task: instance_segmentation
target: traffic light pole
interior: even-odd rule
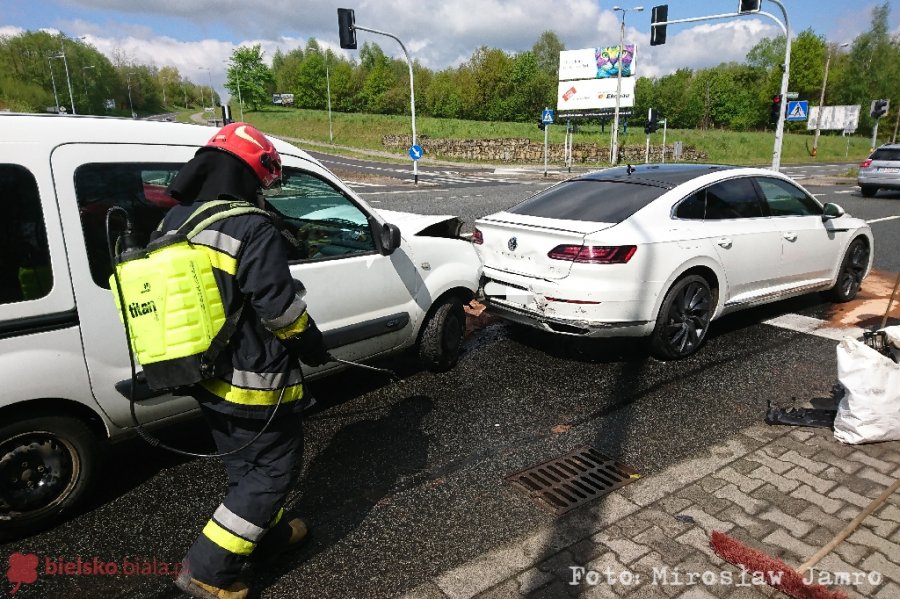
[[[782,99],[786,96],[788,89],[791,50],[790,29],[787,12],[780,0],[768,0],[779,7],[784,19],[783,23],[776,17],[768,12],[758,11],[743,13],[739,12],[681,19],[653,23],[653,27],[676,24],[746,16],[757,14],[767,17],[776,22],[781,28],[786,40],[786,50],[780,92]],[[776,128],[776,134],[773,153],[772,170],[778,171],[780,167],[783,140],[785,117],[785,112],[783,109],[780,114]]]
[[[408,67],[410,81],[411,103],[412,137],[412,147],[417,145],[415,108],[414,89],[414,84],[412,63],[408,53],[404,45],[400,39],[394,35],[389,33],[364,27],[354,24],[353,29],[364,31],[392,38],[399,44],[405,56]],[[414,182],[417,186],[418,180],[417,160],[413,160]]]

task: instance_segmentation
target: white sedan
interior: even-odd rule
[[[472,239],[485,262],[481,291],[488,310],[503,318],[559,334],[592,337],[634,336],[650,338],[651,353],[664,360],[688,357],[704,343],[710,321],[732,311],[811,292],[824,291],[837,303],[853,299],[871,268],[874,242],[869,226],[834,204],[822,204],[788,177],[770,170],[712,165],[679,164],[616,167],[576,177],[548,188],[508,210],[478,219]]]

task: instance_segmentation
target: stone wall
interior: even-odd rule
[[[424,150],[426,156],[448,159],[459,159],[488,162],[531,163],[543,163],[544,144],[526,139],[507,138],[503,139],[470,140],[448,139],[433,139],[426,136],[418,136],[417,141]],[[595,143],[575,143],[573,147],[573,164],[586,163],[609,162],[609,145],[600,146]],[[620,162],[643,163],[645,155],[645,145],[623,145],[620,152]],[[411,136],[384,136],[382,142],[385,147],[390,148],[406,149],[411,146]],[[681,161],[701,162],[708,159],[707,154],[691,146],[683,146]],[[564,146],[560,144],[548,144],[548,162],[559,163],[564,162]],[[661,162],[661,145],[650,145],[650,162]],[[673,161],[673,145],[667,143],[666,156],[667,161]]]

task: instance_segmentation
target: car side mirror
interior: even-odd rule
[[[384,223],[380,233],[380,251],[382,255],[390,255],[401,245],[401,238],[400,229],[394,224]]]
[[[844,215],[845,213],[844,209],[838,205],[831,203],[826,203],[824,207],[823,215],[822,216],[823,220],[829,220],[838,218]]]

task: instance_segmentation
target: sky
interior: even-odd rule
[[[553,30],[568,50],[619,44],[623,12],[612,11],[615,4],[593,0],[328,0],[314,2],[291,0],[33,0],[0,0],[0,36],[39,30],[56,31],[91,44],[110,59],[117,55],[139,64],[176,67],[183,76],[199,84],[212,84],[223,97],[226,63],[236,47],[260,43],[269,63],[277,48],[284,52],[304,47],[309,38],[349,58],[358,51],[339,49],[336,8],[354,8],[357,25],[392,34],[401,40],[412,58],[433,71],[460,65],[481,45],[513,53],[531,49],[543,31]],[[702,68],[728,61],[743,62],[748,51],[761,39],[782,34],[778,22],[762,14],[717,19],[669,26],[666,45],[649,46],[651,4],[621,3],[625,9],[625,42],[637,44],[635,74],[655,78],[685,67]],[[872,9],[885,0],[779,0],[786,10],[792,34],[809,28],[831,42],[846,43],[870,28]],[[669,0],[669,20],[737,13],[739,0]],[[402,50],[394,39],[358,30],[358,43],[376,43],[389,55],[403,59]],[[890,0],[889,31],[900,35],[900,2]],[[780,7],[772,0],[762,0],[762,11],[784,21]],[[644,11],[631,10],[643,5]]]

